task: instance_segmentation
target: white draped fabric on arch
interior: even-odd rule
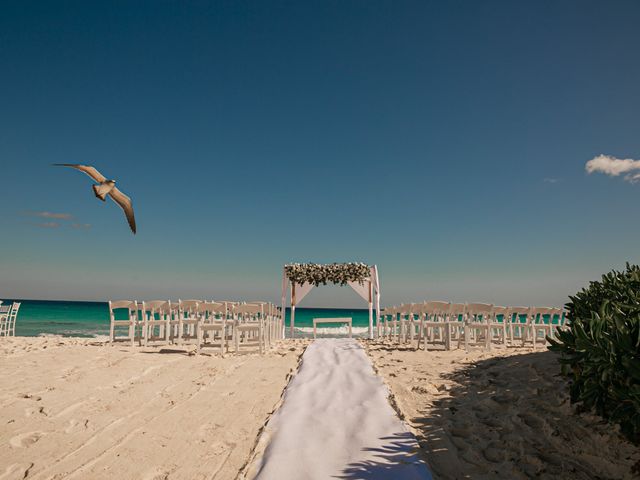
[[[282,286],[282,311],[284,316],[286,311],[287,291],[290,290],[290,336],[294,338],[295,318],[295,308],[314,287],[329,283],[349,286],[368,303],[369,315],[369,338],[373,339],[373,310],[375,304],[376,318],[376,325],[379,320],[380,304],[380,286],[377,265],[370,266],[360,263],[324,264],[298,263],[285,265],[283,269]]]

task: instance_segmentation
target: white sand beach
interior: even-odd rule
[[[105,479],[233,479],[248,460],[261,428],[278,403],[289,376],[296,368],[304,343],[292,342],[264,356],[255,354],[231,355],[226,358],[210,355],[191,356],[179,347],[147,348],[107,345],[93,340],[55,337],[37,338],[3,338],[0,344],[0,407],[2,411],[0,426],[0,479],[50,479],[54,478]]]
[[[533,352],[528,348],[495,349],[489,352],[481,350],[422,351],[409,347],[378,343],[367,346],[368,353],[393,394],[393,401],[416,435],[432,469],[434,478],[443,479],[545,478],[552,479],[638,478],[639,472],[632,472],[633,467],[640,465],[640,450],[618,434],[618,427],[606,424],[601,418],[588,414],[576,414],[569,401],[567,381],[559,375],[560,369],[555,354],[544,349]]]
[[[241,475],[250,478],[261,469],[253,469],[278,432],[262,430],[269,419],[278,427],[283,392],[308,342],[287,340],[264,356],[252,353],[223,357],[213,354],[189,355],[189,348],[108,346],[97,340],[53,337],[3,339],[0,345],[0,406],[3,412],[0,427],[0,479],[120,478],[125,479],[234,479]],[[361,424],[360,439],[368,439],[367,432],[403,428],[388,415],[394,407],[419,442],[421,453],[437,479],[478,478],[552,478],[556,479],[633,478],[632,467],[640,461],[638,449],[618,436],[616,428],[589,414],[575,414],[568,401],[566,385],[552,352],[521,349],[430,351],[416,351],[411,347],[362,342],[382,379],[339,359],[319,355],[290,382],[302,397],[295,420],[279,426],[284,439],[264,455],[273,459],[298,441],[304,444],[298,451],[308,473],[316,468],[333,467],[347,457],[347,468],[337,472],[345,478],[385,478],[364,476],[368,471],[382,473],[388,465],[374,457],[385,450],[362,452],[356,438],[339,438],[349,428]],[[335,439],[326,438],[325,445],[305,445],[301,433],[318,418],[334,429]],[[356,403],[370,413],[339,425],[331,415],[335,405]],[[320,359],[345,369],[343,377],[334,383],[344,389],[341,398],[319,369]],[[315,380],[326,380],[327,390],[317,400],[307,398]],[[366,387],[385,381],[392,395],[388,404],[375,387],[369,397]],[[331,454],[338,445],[351,445],[341,456]],[[273,478],[263,469],[263,478]]]

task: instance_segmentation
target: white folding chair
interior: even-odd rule
[[[143,330],[142,337],[146,347],[150,341],[155,342],[163,342],[168,343],[170,334],[171,302],[167,300],[153,300],[155,301],[142,302],[138,309],[142,312],[142,328]],[[156,336],[156,329],[158,333]]]
[[[233,323],[227,320],[228,312],[226,303],[205,302],[198,305],[198,312],[200,316],[200,323],[197,330],[198,334],[198,352],[205,346],[213,346],[216,338],[216,333],[218,333],[218,339],[221,355],[224,355],[226,351],[227,333],[227,326]]]
[[[397,315],[399,322],[398,343],[406,343],[408,338],[409,330],[409,324],[413,316],[412,313],[412,308],[413,304],[401,304],[397,309]]]
[[[385,339],[392,340],[396,332],[396,325],[397,321],[396,318],[397,312],[396,307],[389,307],[381,311],[381,315],[383,319],[383,336]]]
[[[407,305],[407,318],[405,338],[405,342],[413,343],[414,336],[420,336],[420,331],[423,319],[422,316],[423,316],[422,303],[412,303]],[[408,340],[407,337],[406,333],[408,333]]]
[[[467,305],[463,303],[451,303],[449,308],[448,323],[447,329],[450,338],[449,343],[450,343],[449,348],[450,350],[452,340],[457,340],[459,349],[460,339],[464,333],[464,329],[466,318]]]
[[[516,340],[523,342],[527,334],[531,313],[531,307],[519,306],[511,306],[509,309],[510,313],[507,326],[510,345],[515,345]]]
[[[531,339],[533,349],[537,348],[538,333],[542,332],[542,345],[546,344],[546,335],[552,336],[553,325],[552,320],[556,312],[556,308],[544,307],[534,307],[532,311],[529,324],[529,335]],[[545,316],[549,317],[547,322],[545,322]]]
[[[511,311],[509,307],[499,306],[494,307],[493,317],[490,323],[489,334],[493,342],[494,335],[497,331],[497,336],[499,341],[506,346],[508,337],[508,320],[511,315]],[[499,315],[502,317],[501,321],[497,319]]]
[[[241,346],[254,346],[252,340],[257,342],[260,354],[263,354],[265,349],[264,340],[264,312],[262,304],[241,304],[233,307],[234,327],[234,339],[235,351],[239,352]]]
[[[18,312],[20,308],[21,304],[20,302],[13,302],[10,312],[8,316],[8,322],[7,326],[8,330],[8,336],[15,336],[15,330]]]
[[[200,300],[182,300],[178,299],[178,335],[177,344],[181,345],[186,341],[198,342],[198,334],[197,330],[199,323],[198,307],[200,303],[204,303]]]
[[[494,305],[481,303],[468,303],[466,309],[466,318],[463,331],[464,342],[465,350],[468,351],[470,342],[472,340],[477,343],[483,333],[484,335],[485,350],[491,349],[491,337],[490,332],[493,315]],[[460,347],[461,339],[458,340],[458,348]]]
[[[109,301],[110,323],[110,345],[119,340],[130,340],[133,347],[135,344],[136,334],[138,323],[138,307],[137,302],[129,300],[123,300],[119,301]],[[128,335],[125,337],[117,337],[117,327],[128,327]],[[115,310],[126,310],[126,319],[117,320]]]
[[[0,300],[0,337],[4,336],[8,336],[9,329],[8,328],[9,321],[8,320],[9,314],[11,310],[11,305],[1,305],[2,302]]]
[[[556,338],[556,333],[557,329],[562,329],[563,325],[564,309],[560,308],[552,308],[550,314],[549,320],[551,327],[549,336],[554,339]],[[557,323],[553,322],[557,316]]]
[[[428,301],[420,306],[422,320],[418,342],[418,350],[419,348],[420,340],[424,338],[424,349],[428,352],[428,342],[434,343],[437,335],[447,350],[450,349],[450,326],[448,321],[448,317],[450,313],[451,303],[442,301]]]

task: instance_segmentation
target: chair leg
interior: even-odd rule
[[[469,346],[468,342],[470,330],[468,325],[465,322],[464,329],[464,343],[465,351],[469,352]]]
[[[534,325],[531,329],[532,337],[533,350],[536,350],[536,344],[537,330]]]
[[[264,334],[264,329],[262,324],[260,324],[259,329],[258,335],[258,339],[260,355],[264,355],[264,339],[265,341]]]

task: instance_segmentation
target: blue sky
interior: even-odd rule
[[[628,1],[444,2],[227,2],[3,2],[0,8],[0,216],[1,297],[76,299],[135,297],[279,298],[281,266],[289,261],[363,261],[379,265],[384,304],[431,299],[522,304],[563,304],[567,296],[605,271],[638,261],[640,250],[638,212],[639,186],[620,177],[585,173],[585,163],[600,153],[623,159],[640,159],[638,116],[640,109],[640,3]],[[93,164],[134,199],[139,234],[132,236],[118,207],[94,199],[90,179],[79,172],[49,166],[57,162]],[[359,306],[359,296],[336,287],[308,295],[307,306]],[[71,215],[71,219],[36,216],[37,211]]]

